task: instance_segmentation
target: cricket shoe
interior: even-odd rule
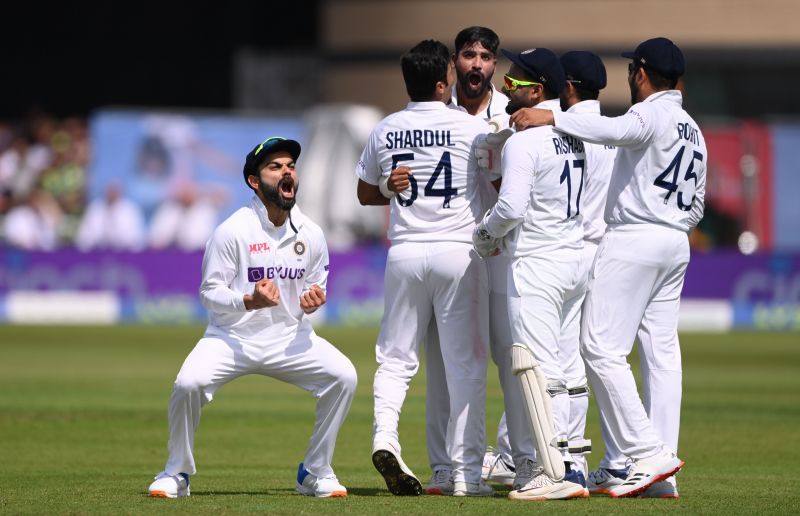
[[[490,497],[494,495],[494,490],[482,480],[478,483],[471,483],[460,481],[454,482],[453,496],[458,497]]]
[[[587,487],[591,495],[608,494],[610,489],[614,488],[622,484],[627,477],[628,469],[613,469],[601,467],[589,473],[587,481]]]
[[[428,485],[425,490],[428,495],[442,495],[449,496],[454,494],[454,482],[452,476],[452,470],[444,468],[435,469]]]
[[[637,496],[653,484],[667,479],[679,471],[685,463],[672,452],[665,450],[653,456],[635,460],[625,481],[620,485],[610,490],[608,494],[613,498]]]
[[[372,461],[375,467],[383,477],[390,492],[395,495],[402,496],[419,496],[424,492],[420,482],[403,461],[398,450],[399,446],[395,446],[388,442],[378,442],[373,447]]]
[[[304,468],[304,463],[300,463],[298,469],[296,487],[296,491],[303,495],[325,498],[332,497],[347,497],[347,491],[345,487],[340,484],[336,476],[332,475],[320,478],[312,474]]]
[[[496,454],[492,452],[487,452],[484,456],[482,468],[482,473],[481,478],[488,482],[495,482],[500,483],[509,487],[513,485],[516,474],[514,466],[505,461],[500,453]]]
[[[572,483],[577,484],[583,487],[584,497],[589,497],[590,493],[587,487],[586,480],[584,476],[583,471],[579,470],[572,469],[565,473],[564,480]]]
[[[513,490],[518,490],[533,480],[533,478],[542,472],[542,469],[538,467],[536,462],[531,459],[525,459],[515,470],[515,477],[511,486]]]
[[[550,500],[580,498],[586,497],[585,488],[579,484],[566,480],[555,481],[540,470],[538,474],[529,482],[519,489],[512,491],[508,494],[508,498],[514,500]]]
[[[670,481],[671,479],[666,480],[654,483],[639,495],[640,498],[651,498],[674,499],[678,499],[679,497],[678,491],[676,485]]]
[[[161,472],[154,478],[154,482],[151,483],[148,489],[148,495],[152,497],[169,498],[186,497],[190,496],[189,475],[182,473],[173,476],[169,475],[165,472]]]

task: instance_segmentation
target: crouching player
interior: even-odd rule
[[[255,193],[249,205],[241,208],[219,226],[206,247],[202,268],[201,302],[209,311],[209,324],[204,335],[186,359],[178,374],[169,403],[169,427],[168,458],[164,470],[149,487],[149,496],[172,498],[190,495],[189,478],[196,472],[193,447],[202,407],[212,400],[217,390],[232,380],[246,374],[266,375],[296,385],[312,393],[317,399],[315,425],[306,454],[298,469],[296,489],[301,494],[320,497],[344,497],[348,491],[338,481],[331,466],[336,437],[351,404],[356,385],[356,372],[350,361],[330,343],[316,335],[303,315],[312,313],[325,303],[325,291],[329,267],[327,246],[321,229],[294,207],[298,183],[295,165],[301,149],[296,141],[273,136],[256,146],[247,156],[244,168],[244,181]]]

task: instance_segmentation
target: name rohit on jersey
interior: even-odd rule
[[[411,148],[442,146],[455,146],[451,141],[451,130],[434,130],[426,129],[424,130],[408,130],[393,132],[395,131],[387,132],[386,137],[386,149]]]
[[[584,143],[580,140],[569,135],[564,135],[564,136],[552,138],[552,141],[557,155],[573,153],[584,153]]]
[[[698,146],[700,145],[699,138],[699,130],[695,127],[688,123],[678,123],[677,126],[678,138],[686,140],[691,142]]]

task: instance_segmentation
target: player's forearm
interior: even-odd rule
[[[574,136],[588,143],[618,146],[635,146],[646,142],[650,134],[650,129],[642,114],[632,110],[622,116],[616,117],[608,117],[592,114],[583,114],[560,112],[554,112],[554,125],[556,129]]]
[[[492,209],[485,221],[486,229],[491,236],[496,238],[500,238],[504,236],[515,227],[523,221],[527,207],[515,207],[508,203],[507,200],[500,198],[497,203]]]
[[[206,309],[218,313],[232,313],[243,312],[250,309],[246,305],[245,294],[240,292],[235,291],[226,286],[218,286],[204,284],[201,286],[200,293],[201,302]]]
[[[357,194],[360,204],[366,206],[373,206],[388,205],[390,200],[383,195],[377,185],[372,185],[362,180],[359,180],[357,188]]]

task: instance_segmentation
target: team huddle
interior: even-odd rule
[[[440,41],[423,40],[403,56],[400,65],[410,101],[405,109],[388,116],[373,130],[356,168],[360,204],[389,207],[384,315],[376,345],[372,462],[393,495],[493,496],[492,481],[512,487],[508,497],[517,500],[569,499],[603,493],[613,497],[679,497],[675,475],[684,464],[677,456],[681,395],[681,362],[677,328],[680,295],[689,258],[688,232],[703,216],[707,155],[703,135],[684,109],[677,84],[685,69],[681,50],[667,38],[650,39],[627,53],[632,106],[622,117],[601,117],[598,96],[607,83],[602,59],[588,51],[570,51],[559,57],[547,48],[503,53],[511,62],[501,93],[492,84],[500,38],[487,27],[468,27],[456,36],[454,54]],[[205,249],[201,297],[210,314],[207,332],[183,364],[170,400],[168,462],[148,490],[151,496],[188,496],[190,475],[194,474],[193,444],[202,408],[222,385],[244,374],[265,374],[298,385],[317,396],[316,422],[307,453],[298,467],[296,490],[308,496],[335,497],[348,494],[331,469],[336,437],[352,400],[357,376],[349,360],[315,332],[303,316],[324,305],[329,259],[323,234],[296,206],[298,142],[273,136],[254,148],[246,159],[244,178],[254,200],[221,224]],[[423,349],[426,363],[426,434],[431,476],[425,487],[402,459],[398,421],[410,382],[419,369]],[[485,419],[488,356],[497,364],[506,410],[498,426],[496,449],[487,453]],[[590,392],[595,394],[606,453],[592,472],[586,462],[592,443],[584,437]],[[643,383],[642,403],[627,358],[638,341]],[[265,274],[281,267],[296,274]]]

